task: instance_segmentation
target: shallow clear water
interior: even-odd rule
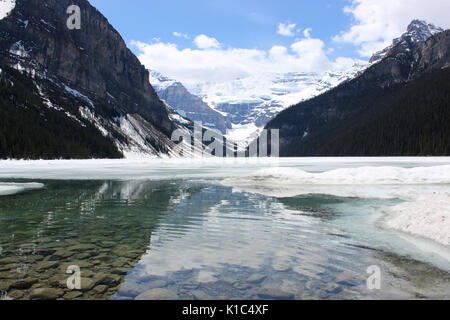
[[[450,298],[450,248],[427,240],[381,228],[377,223],[383,215],[380,208],[396,205],[404,200],[396,198],[349,197],[323,194],[273,195],[264,188],[264,192],[223,184],[223,178],[231,176],[242,176],[253,172],[263,165],[252,163],[187,164],[160,162],[127,164],[123,162],[97,163],[88,166],[74,161],[70,170],[63,171],[65,166],[46,162],[33,165],[23,163],[0,163],[0,176],[4,183],[42,183],[45,188],[25,190],[19,193],[0,196],[0,289],[4,298],[25,299],[36,297],[36,289],[52,288],[48,296],[63,299],[165,299],[343,299]],[[321,172],[333,169],[374,165],[410,167],[431,166],[450,163],[447,158],[430,162],[390,160],[350,161],[305,161],[293,159],[276,164],[283,167],[298,168],[310,172]],[[66,267],[76,264],[81,268],[82,290],[68,290]],[[368,270],[369,266],[378,266],[381,272],[381,289],[367,289]],[[432,186],[414,185],[415,191],[449,191],[450,184]],[[395,186],[396,192],[412,186]],[[380,190],[385,186],[371,186],[371,190]]]

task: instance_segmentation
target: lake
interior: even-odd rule
[[[291,158],[287,159],[184,159],[45,161],[0,161],[0,291],[2,299],[350,299],[450,299],[450,158]],[[68,289],[67,282],[70,266],[80,267],[81,288]]]

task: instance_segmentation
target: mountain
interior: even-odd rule
[[[179,82],[169,78],[156,71],[150,71],[150,82],[155,89],[159,97],[165,101],[177,111],[180,115],[193,121],[201,122],[204,126],[212,129],[216,129],[225,134],[227,130],[231,128],[231,122],[222,114],[212,109],[199,97],[192,94]]]
[[[282,112],[265,127],[269,129],[280,129],[280,142],[281,156],[408,156],[427,155],[449,155],[450,135],[448,131],[449,115],[448,75],[450,63],[450,30],[434,34],[427,39],[429,29],[422,29],[423,33],[416,33],[418,22],[414,20],[408,28],[410,34],[414,33],[420,41],[413,41],[414,46],[405,46],[403,42],[396,39],[383,57],[376,55],[370,67],[358,76],[317,97],[298,104]],[[401,36],[405,39],[413,39],[409,36]]]
[[[149,73],[128,48],[118,32],[111,26],[106,18],[86,0],[7,0],[16,5],[0,22],[0,108],[2,125],[0,129],[0,158],[105,158],[139,155],[151,155],[158,156],[170,154],[175,145],[170,140],[171,133],[178,128],[189,130],[182,121],[174,121],[174,117],[178,118],[158,96],[149,81]],[[78,5],[81,10],[81,29],[70,30],[66,24],[68,17],[67,10],[70,5]]]
[[[232,129],[227,135],[230,139],[241,140],[248,138],[251,134],[259,131],[273,118],[280,112],[292,105],[320,94],[355,76],[366,67],[365,63],[361,62],[344,71],[329,71],[322,73],[306,73],[302,72],[278,73],[264,73],[234,80],[229,82],[221,83],[200,83],[191,92],[201,97],[209,106],[225,115],[232,122]]]
[[[220,83],[210,82],[199,83],[195,87],[187,89],[179,82],[169,78],[155,71],[151,73],[151,82],[160,97],[174,107],[181,114],[194,121],[202,121],[206,127],[218,129],[230,139],[236,141],[244,140],[261,130],[273,118],[281,111],[296,103],[318,95],[357,75],[367,67],[367,63],[360,61],[347,70],[343,71],[329,71],[322,73],[306,73],[302,72],[278,73],[263,73]]]
[[[341,126],[330,135],[322,136],[321,143],[315,147],[314,154],[323,156],[328,155],[341,156],[450,156],[450,68],[440,69],[420,77],[382,99],[377,107]],[[294,146],[291,151],[294,156],[298,150],[303,150],[303,146]]]
[[[407,31],[398,38],[394,39],[392,45],[374,54],[370,60],[370,63],[374,63],[378,62],[387,56],[391,56],[403,52],[416,49],[419,45],[421,43],[425,41],[433,35],[444,31],[443,29],[435,26],[435,25],[427,23],[426,21],[416,19],[411,22],[407,28]]]

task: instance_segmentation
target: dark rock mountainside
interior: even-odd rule
[[[443,84],[432,91],[430,87],[422,90],[415,83],[437,82],[433,79],[445,80],[450,64],[450,29],[418,43],[413,49],[404,46],[403,42],[395,41],[383,58],[357,77],[315,98],[291,107],[280,114],[268,124],[267,128],[280,129],[280,140],[281,156],[346,156],[363,155],[382,156],[405,155],[449,155],[450,134],[445,135],[450,120],[448,113],[437,114],[427,113],[427,117],[416,119],[425,110],[448,110],[450,102],[448,95],[448,88]],[[391,125],[392,112],[387,112],[389,107],[402,115],[395,126]],[[401,102],[406,101],[407,93],[412,93],[411,88],[415,88],[415,100],[408,100],[409,105]],[[384,133],[379,135],[370,135],[367,130],[372,125],[378,127],[373,129]],[[362,128],[358,123],[365,123],[366,127]],[[431,126],[436,130],[426,130]],[[397,130],[404,127],[404,132]]]
[[[7,17],[0,21],[0,85],[2,121],[6,124],[0,129],[1,157],[27,158],[92,157],[116,157],[128,152],[144,154],[167,154],[174,145],[169,139],[171,132],[179,126],[171,120],[165,104],[159,98],[149,82],[149,73],[128,48],[118,32],[110,25],[105,17],[85,0],[17,0],[15,9]],[[68,7],[74,4],[81,8],[81,30],[69,30],[66,25]]]

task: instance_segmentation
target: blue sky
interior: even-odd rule
[[[367,61],[373,53],[391,44],[393,39],[401,35],[412,20],[418,18],[445,28],[450,28],[450,1],[446,0],[259,0],[136,0],[125,2],[121,0],[90,0],[91,4],[98,8],[121,34],[127,44],[146,67],[183,82],[189,88],[202,81],[221,82],[265,72],[323,72],[329,70],[345,70],[361,60]]]
[[[123,1],[113,0],[90,0],[91,4],[98,8],[109,20],[112,25],[119,31],[128,44],[132,39],[150,43],[158,39],[163,42],[172,42],[178,44],[180,48],[195,47],[191,39],[199,34],[206,34],[229,46],[240,48],[255,48],[265,50],[269,49],[274,45],[289,45],[293,39],[276,34],[279,23],[296,23],[296,30],[301,29],[312,28],[312,36],[322,39],[328,45],[339,30],[344,30],[350,27],[352,19],[351,15],[343,13],[343,8],[351,2],[347,0],[317,0],[313,1],[289,0],[229,0],[225,1],[209,0],[133,0],[131,5],[123,5]],[[353,45],[340,44],[331,55],[336,56],[341,55],[357,57],[358,55]],[[172,32],[187,34],[190,39],[175,37]]]

